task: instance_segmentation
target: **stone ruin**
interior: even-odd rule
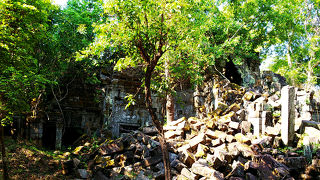
[[[143,90],[139,90],[142,76],[140,71],[130,69],[123,72],[114,72],[108,75],[100,74],[100,78],[102,82],[99,87],[84,85],[83,82],[75,82],[70,86],[68,95],[60,104],[63,114],[61,112],[58,105],[53,97],[46,112],[42,112],[38,118],[30,120],[23,116],[18,116],[14,118],[14,128],[17,135],[30,139],[40,145],[54,149],[59,149],[63,146],[67,146],[71,145],[79,139],[83,134],[98,136],[107,129],[113,137],[119,137],[121,133],[125,133],[139,129],[140,127],[152,125],[150,116],[145,106]],[[177,96],[175,104],[175,119],[185,116],[187,117],[196,115],[193,106],[193,91],[189,88],[184,88],[177,91]],[[160,119],[164,119],[165,101],[153,93],[153,107]],[[127,102],[124,98],[129,94],[136,94],[135,101],[137,102],[133,106],[126,108]],[[97,88],[100,92],[97,97],[95,93]],[[98,103],[94,100],[98,98]]]
[[[99,101],[95,102],[95,92],[97,87],[89,86],[79,82],[75,82],[69,89],[69,93],[66,99],[61,102],[62,114],[53,97],[49,108],[37,119],[29,121],[24,117],[15,117],[14,125],[18,134],[33,140],[47,147],[59,149],[63,145],[71,145],[84,134],[99,136],[106,129],[110,130],[113,137],[119,137],[121,133],[137,130],[141,127],[152,125],[149,114],[145,107],[144,96],[142,90],[138,91],[141,84],[140,80],[142,76],[141,72],[130,69],[124,72],[102,73],[99,75],[102,82],[99,88],[101,92],[98,97]],[[194,116],[204,118],[218,107],[220,102],[227,102],[226,106],[232,106],[235,101],[227,101],[236,99],[228,91],[235,93],[236,98],[246,91],[249,99],[250,95],[256,99],[253,103],[249,104],[247,99],[239,108],[241,109],[241,117],[247,119],[254,124],[259,121],[259,125],[254,125],[255,133],[264,133],[267,129],[263,124],[269,125],[271,116],[281,114],[280,99],[280,89],[287,84],[284,78],[271,72],[263,72],[261,76],[261,80],[256,80],[251,89],[243,89],[239,92],[233,89],[235,85],[228,89],[222,88],[230,83],[225,79],[221,79],[217,76],[211,76],[199,87],[194,90],[187,86],[177,91],[177,95],[175,105],[175,119]],[[314,100],[312,92],[306,92],[300,89],[295,88],[295,98],[294,102],[296,127],[300,124],[304,125],[320,121],[320,113],[319,103]],[[165,100],[153,94],[153,104],[159,118],[164,120]],[[136,105],[125,109],[127,103],[125,99],[128,94],[136,94]],[[273,118],[273,125],[277,126],[277,118]]]
[[[320,149],[316,147],[320,142],[320,123],[312,120],[319,117],[313,114],[319,105],[313,98],[313,93],[289,86],[279,86],[274,83],[275,87],[270,89],[261,82],[260,87],[255,87],[248,89],[224,80],[212,82],[214,92],[208,88],[198,89],[196,93],[198,99],[197,109],[198,117],[181,118],[168,123],[164,126],[165,134],[169,148],[169,157],[172,175],[174,180],[191,180],[224,179],[238,180],[247,179],[320,179]],[[156,130],[151,125],[129,133],[123,133],[119,139],[113,140],[102,138],[97,142],[86,140],[71,153],[62,155],[67,159],[62,164],[62,168],[65,175],[70,178],[113,179],[144,179],[164,179],[164,169]],[[204,97],[210,95],[216,101],[207,101]],[[267,85],[272,85],[269,78]],[[90,144],[97,144],[96,148]]]

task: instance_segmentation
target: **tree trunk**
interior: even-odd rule
[[[166,97],[166,109],[167,123],[170,122],[174,121],[174,99],[170,91],[170,89]],[[165,63],[165,76],[170,86],[170,78],[169,63],[167,60]]]
[[[156,115],[156,113],[152,107],[152,103],[150,86],[151,82],[152,68],[150,65],[148,65],[145,76],[145,94],[146,106],[151,116],[153,124],[154,124],[158,131],[159,135],[159,139],[163,157],[163,161],[165,170],[165,179],[167,180],[171,180],[171,175],[170,166],[169,155],[166,141],[164,135],[163,127]]]
[[[3,171],[3,178],[4,180],[8,180],[9,178],[7,167],[6,156],[5,148],[4,139],[4,132],[3,127],[4,126],[0,125],[0,137],[1,135],[0,140],[2,157]]]
[[[166,109],[167,123],[170,122],[174,121],[174,99],[171,93],[169,92],[166,97]]]

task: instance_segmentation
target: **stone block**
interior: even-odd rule
[[[206,146],[201,144],[199,144],[197,148],[197,150],[195,156],[195,157],[200,158],[198,157],[202,157],[206,155],[206,152],[210,149]]]
[[[209,129],[205,132],[205,134],[206,136],[212,139],[216,139],[226,137],[227,135],[225,132],[216,130],[217,131],[213,131]]]
[[[210,166],[215,167],[213,168],[218,169],[224,165],[224,162],[219,159],[218,157],[211,154],[207,154],[207,155],[206,159]]]
[[[243,156],[243,157],[248,158],[250,158],[254,156],[255,154],[249,146],[245,144],[239,144],[239,146],[237,146],[238,150],[240,151]]]
[[[223,180],[224,178],[223,174],[218,171],[217,171],[214,169],[207,166],[201,165],[203,164],[195,163],[194,163],[191,168],[190,170],[195,174],[196,174],[212,179]]]
[[[186,150],[182,151],[179,154],[179,160],[189,167],[191,167],[191,165],[195,162],[196,158],[195,157],[190,151]]]
[[[86,179],[89,177],[89,174],[87,170],[85,169],[78,169],[77,171],[79,176],[81,177],[79,178]]]
[[[190,139],[189,143],[190,147],[194,150],[197,148],[198,144],[203,143],[205,143],[206,137],[205,139],[205,134],[203,133],[202,133],[198,134],[198,135],[191,139]]]
[[[233,129],[239,129],[240,124],[241,123],[232,121],[229,123],[229,127]]]
[[[181,123],[186,121],[188,120],[184,117],[181,118],[177,120],[168,122],[167,125],[170,126],[176,126]]]
[[[232,160],[234,156],[233,156],[226,151],[227,150],[219,149],[215,149],[214,153],[214,157],[215,156],[221,160],[222,161],[226,161],[224,162],[230,163]]]
[[[118,152],[123,151],[124,147],[122,141],[115,141],[109,144],[107,143],[105,143],[102,145],[101,145],[99,150],[102,155],[107,155]]]
[[[154,157],[149,157],[145,159],[144,159],[143,163],[145,167],[146,165],[148,167],[156,164],[160,162],[161,162],[162,158],[161,156],[152,156]]]
[[[175,131],[168,131],[164,133],[164,135],[166,139],[170,139],[174,138],[178,136],[182,136],[184,132],[183,130],[177,130]]]
[[[186,168],[183,168],[181,172],[181,175],[185,176],[188,180],[197,180],[199,177],[199,175],[197,175],[190,171]]]
[[[248,121],[252,123],[253,127],[254,133],[255,136],[259,137],[262,132],[262,118],[249,118]]]
[[[226,177],[226,179],[231,179],[233,178],[228,178],[233,176],[236,177],[240,177],[244,178],[245,176],[244,165],[242,163],[234,161],[233,165],[232,166],[233,169],[232,170]]]
[[[281,93],[281,137],[285,145],[292,144],[292,143],[294,136],[295,116],[295,110],[294,106],[295,106],[294,102],[295,96],[295,88],[291,86],[286,86],[282,88]]]
[[[300,114],[300,118],[303,120],[308,120],[308,121],[312,120],[312,113],[310,112],[301,112]]]
[[[300,134],[303,134],[305,132],[305,128],[308,127],[313,127],[319,130],[320,130],[320,122],[311,121],[303,120],[302,119],[300,130]]]
[[[306,168],[307,162],[305,157],[285,157],[283,161],[283,165],[284,163],[288,168],[297,170]]]
[[[271,126],[267,126],[265,130],[265,132],[267,135],[278,136],[280,133],[281,127],[276,127],[278,126],[273,127]]]
[[[157,129],[155,128],[157,127],[151,126],[147,127],[144,127],[142,131],[143,131],[144,134],[150,135],[154,135],[158,133]]]
[[[242,121],[240,124],[241,133],[246,134],[250,132],[251,131],[251,127],[252,123],[248,121]]]
[[[245,110],[243,109],[241,109],[237,111],[236,114],[238,117],[239,121],[244,121],[246,116]]]
[[[180,172],[181,172],[183,168],[187,168],[187,166],[177,159],[176,159],[170,163],[170,166],[174,168]]]

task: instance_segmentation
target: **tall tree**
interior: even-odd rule
[[[52,5],[49,0],[32,0],[28,1],[18,0],[1,0],[0,3],[0,83],[0,95],[1,127],[10,122],[10,120],[13,114],[32,111],[30,105],[33,98],[37,99],[44,87],[50,81],[46,78],[46,74],[42,74],[42,50],[41,48],[47,37],[46,31],[50,23],[49,17],[51,13],[57,10],[57,7]],[[2,150],[4,167],[6,167],[5,162],[5,154],[3,140],[2,138]],[[5,179],[8,178],[8,174],[4,172]]]
[[[109,0],[104,5],[105,11],[109,17],[105,23],[96,27],[96,40],[91,47],[78,56],[82,57],[89,53],[99,55],[106,49],[111,49],[120,51],[126,56],[118,61],[115,68],[119,69],[140,64],[145,68],[144,87],[146,106],[151,116],[153,122],[159,133],[159,138],[162,150],[165,167],[165,173],[166,179],[170,179],[170,166],[168,156],[167,146],[161,121],[158,118],[152,106],[151,89],[153,77],[155,70],[162,69],[167,56],[174,63],[180,62],[189,67],[189,72],[182,72],[186,74],[191,73],[197,74],[201,70],[200,68],[202,53],[200,47],[205,39],[203,35],[206,30],[205,22],[210,15],[210,8],[212,5],[212,1],[164,1],[148,0],[144,1],[138,0],[130,0],[126,1],[116,0]],[[182,58],[186,53],[188,58]]]
[[[320,76],[319,71],[320,56],[319,53],[319,30],[320,18],[319,14],[320,10],[319,6],[320,0],[299,0],[297,1],[277,1],[273,8],[274,18],[270,20],[271,24],[271,32],[275,40],[272,48],[277,49],[273,53],[274,62],[271,67],[271,69],[283,75],[289,79],[291,84],[299,86],[305,85],[306,89],[317,83]]]

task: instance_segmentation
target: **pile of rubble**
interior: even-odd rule
[[[320,132],[318,123],[308,120],[303,120],[302,115],[298,114],[296,123],[295,144],[291,145],[294,149],[284,145],[280,136],[281,125],[280,114],[281,106],[279,92],[270,93],[260,93],[246,90],[238,85],[222,81],[216,85],[216,109],[202,118],[182,118],[164,125],[165,135],[169,148],[170,163],[173,179],[181,180],[186,179],[194,180],[217,179],[304,179],[320,178],[320,150],[312,143],[319,143]],[[153,127],[146,127],[139,131],[123,134],[118,140],[102,140],[94,146],[88,143],[83,146],[79,146],[73,153],[68,156],[70,160],[63,162],[63,169],[65,174],[71,174],[83,179],[164,179],[164,166],[162,160],[160,145],[156,136],[157,132]],[[297,106],[297,112],[302,109]]]

